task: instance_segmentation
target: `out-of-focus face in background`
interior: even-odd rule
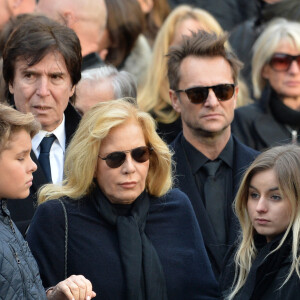
[[[17,1],[13,0],[0,0],[0,30],[1,30],[5,23],[12,17],[21,14],[28,13],[32,13],[35,9],[36,4],[36,0],[21,0]]]
[[[279,96],[283,98],[283,102],[288,106],[294,109],[298,109],[298,104],[296,101],[289,101],[288,97],[289,98],[295,98],[300,96],[300,65],[294,59],[289,66],[287,70],[277,70],[275,62],[273,67],[271,63],[265,65],[262,70],[262,75],[269,83]],[[290,55],[295,56],[300,55],[300,50],[296,46],[293,41],[289,40],[282,40],[279,44],[275,51],[273,55],[277,53]],[[293,106],[293,102],[297,106]]]
[[[192,18],[188,18],[183,20],[177,24],[174,32],[174,36],[173,41],[172,41],[170,46],[176,45],[180,44],[181,40],[182,40],[183,36],[191,36],[191,32],[196,32],[199,30],[206,30],[206,28],[198,21]]]
[[[75,106],[79,113],[82,115],[88,111],[93,106],[100,102],[112,100],[114,99],[114,92],[112,84],[110,78],[106,78],[101,81],[96,85],[92,85],[87,81],[83,80],[78,83],[76,87],[76,99]]]

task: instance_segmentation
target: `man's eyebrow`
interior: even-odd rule
[[[48,75],[56,75],[61,76],[65,74],[65,73],[61,71],[56,71],[58,72],[55,71],[53,72],[49,72]]]
[[[38,72],[34,70],[30,69],[30,67],[26,66],[22,67],[20,69],[21,74],[22,73],[27,73],[34,74],[38,74]]]

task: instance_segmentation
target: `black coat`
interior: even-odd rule
[[[11,219],[6,206],[6,202],[0,199],[0,300],[19,300],[24,299],[38,300],[47,299],[39,274],[38,267],[29,249],[27,244]]]
[[[219,290],[210,265],[196,218],[187,196],[175,188],[165,196],[160,198],[150,197],[150,206],[146,222],[145,232],[156,250],[165,275],[167,290],[169,300],[208,300],[219,299]],[[79,201],[65,201],[68,218],[68,277],[72,274],[82,274],[92,282],[94,291],[98,294],[95,299],[116,300],[122,300],[125,296],[125,283],[122,268],[116,227],[110,224],[98,213],[95,202],[88,196]],[[41,277],[45,286],[51,286],[64,279],[64,273],[65,219],[62,206],[58,200],[49,200],[38,207],[27,235],[27,240],[40,268]]]
[[[29,196],[25,199],[12,199],[8,200],[8,208],[11,214],[13,220],[22,234],[24,236],[36,208],[37,196],[37,192],[40,187],[48,182],[35,154],[31,150],[31,157],[38,167],[36,172],[33,173],[33,182],[31,187]],[[64,113],[65,117],[66,148],[71,139],[77,128],[80,121],[80,116],[71,104],[69,103]]]
[[[176,165],[175,169],[179,188],[188,195],[194,209],[203,237],[204,243],[214,270],[216,275],[220,274],[223,259],[218,252],[216,247],[213,245],[218,245],[217,239],[215,233],[198,189],[193,174],[192,174],[181,143],[182,134],[181,132],[171,145],[175,153],[173,157]],[[238,189],[241,178],[246,169],[257,155],[258,152],[241,144],[234,136],[234,154],[233,181],[232,194],[233,196],[232,201],[233,201]],[[227,221],[228,225],[226,229],[229,243],[228,246],[232,245],[236,238],[239,227],[238,221],[232,210],[231,202],[227,209]]]
[[[231,126],[232,132],[241,141],[248,146],[258,150],[262,150],[274,146],[290,143],[292,137],[290,132],[285,125],[277,121],[272,113],[270,106],[271,97],[275,94],[268,88],[264,90],[264,91],[260,100],[255,103],[241,107],[235,110],[234,120]],[[300,140],[298,135],[298,137],[298,143]]]
[[[244,285],[233,300],[293,300],[300,299],[300,280],[295,271],[286,284],[281,288],[280,288],[287,277],[291,264],[291,252],[292,254],[291,244],[288,246],[284,243],[285,248],[281,247],[279,250],[268,256],[272,250],[276,248],[282,236],[281,236],[276,240],[271,242],[258,249],[258,253],[252,264],[249,274]],[[228,292],[234,279],[234,256],[238,246],[234,245],[227,254],[225,261],[224,270],[221,277],[220,284],[224,297]]]

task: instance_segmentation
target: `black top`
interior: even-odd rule
[[[252,264],[245,283],[234,298],[236,300],[289,300],[300,299],[300,280],[295,271],[286,284],[282,286],[289,272],[289,269],[291,265],[292,243],[292,233],[290,232],[282,246],[279,249],[272,253],[273,250],[277,248],[284,233],[276,237],[271,242],[267,243],[264,236],[258,235],[255,238],[255,245],[257,249],[257,254]],[[220,279],[220,285],[224,296],[228,294],[234,279],[234,272],[235,268],[234,263],[234,257],[237,250],[237,245],[236,243],[228,253],[225,259],[226,263]]]
[[[157,122],[157,132],[162,139],[168,144],[170,144],[182,130],[182,123],[181,118],[179,115],[178,119],[171,123],[167,123]],[[155,114],[152,114],[153,118],[156,119]]]
[[[98,54],[99,53],[93,52],[83,57],[82,64],[82,71],[89,69],[100,67],[105,65],[104,63]]]
[[[182,142],[183,148],[186,154],[187,159],[191,168],[192,172],[195,177],[195,181],[199,191],[203,197],[203,186],[207,176],[203,168],[204,164],[210,160],[202,153],[195,148],[185,139],[182,134]],[[227,199],[231,199],[232,195],[231,188],[229,192],[228,186],[232,186],[232,178],[233,160],[234,146],[232,137],[231,136],[228,142],[223,150],[218,157],[222,162],[220,167],[217,172],[216,176],[226,178],[224,182],[223,188],[222,188]]]
[[[223,217],[212,220],[214,227],[226,229],[226,217],[228,204],[232,202],[232,178],[233,160],[234,146],[232,136],[229,140],[225,147],[216,160],[221,160],[221,164],[217,171],[214,184],[219,191],[213,195],[220,199],[206,199],[204,191],[204,186],[207,178],[207,174],[204,167],[205,164],[210,161],[206,156],[195,148],[182,136],[182,145],[187,157],[188,162],[195,180],[195,182],[200,194],[204,205],[207,210],[207,201],[214,201],[213,211],[221,207],[223,211],[222,213]],[[220,250],[225,256],[226,255],[228,238],[225,229],[223,233],[220,230],[216,229],[218,238]],[[217,205],[217,201],[222,204],[224,205]]]

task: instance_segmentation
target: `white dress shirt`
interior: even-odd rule
[[[43,131],[45,130],[40,130],[32,139],[32,149],[38,159],[40,152],[40,144],[43,139],[46,135],[54,134],[56,136],[56,140],[53,143],[50,150],[50,156],[49,154],[51,173],[52,181],[54,184],[58,184],[62,182],[63,178],[63,174],[64,160],[66,140],[65,129],[65,117],[63,114],[63,120],[59,126],[55,130],[51,132]]]

